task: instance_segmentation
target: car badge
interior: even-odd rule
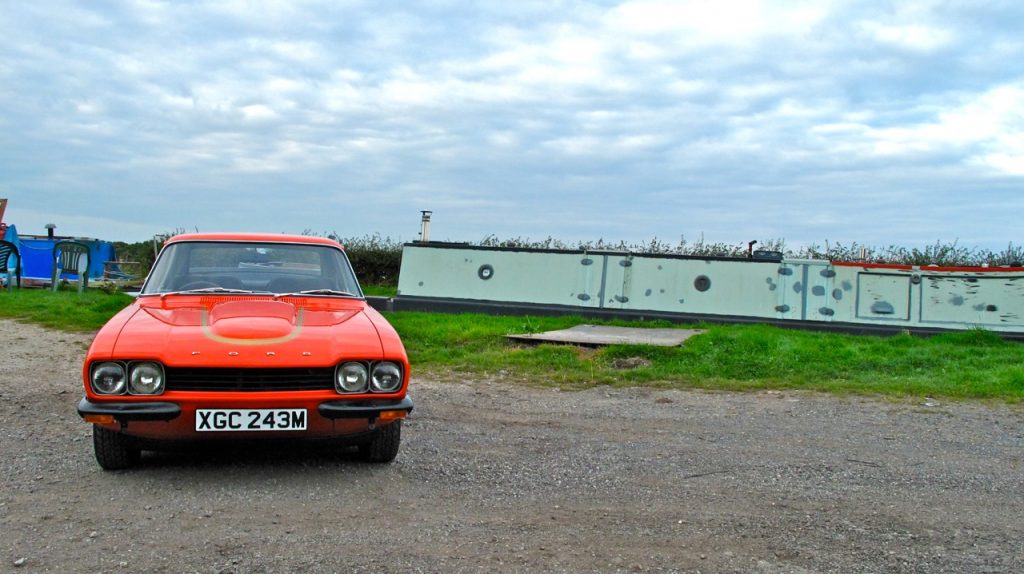
[[[230,351],[232,352],[228,352],[228,356],[237,356],[240,354],[236,351]]]
[[[270,352],[266,352],[266,356],[272,357],[277,355],[276,354],[276,353],[271,351]]]

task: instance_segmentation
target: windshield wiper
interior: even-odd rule
[[[244,289],[239,289],[219,287],[207,287],[205,288],[194,289],[179,291],[173,291],[161,293],[161,299],[171,295],[207,294],[215,294],[219,293],[234,294],[271,294],[267,291],[256,291]]]
[[[314,289],[310,290],[306,290],[297,292],[274,294],[274,299],[290,296],[313,295],[331,295],[351,297],[359,297],[359,295],[350,292],[330,289]]]

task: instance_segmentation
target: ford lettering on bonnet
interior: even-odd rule
[[[95,459],[105,469],[123,469],[137,464],[143,450],[158,450],[170,442],[279,438],[336,438],[339,445],[356,446],[362,460],[389,463],[399,451],[402,419],[413,409],[408,395],[409,363],[403,345],[390,323],[366,302],[343,248],[335,241],[316,237],[258,234],[189,234],[173,237],[165,244],[136,301],[111,319],[95,336],[82,369],[85,396],[78,405],[78,414],[93,425]]]

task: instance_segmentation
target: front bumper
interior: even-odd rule
[[[353,402],[349,401],[333,401],[321,403],[318,407],[318,413],[325,418],[331,419],[354,418],[376,419],[382,411],[403,411],[407,413],[413,411],[413,404],[410,398],[408,396],[397,400],[374,400]]]
[[[182,410],[178,404],[170,402],[92,402],[84,397],[79,403],[77,408],[79,416],[96,415],[109,415],[122,424],[131,421],[171,421],[181,416]],[[412,411],[413,403],[407,395],[402,399],[384,400],[344,401],[331,401],[320,403],[317,408],[318,414],[327,419],[363,419],[376,420],[382,411],[403,411],[407,413]]]
[[[88,415],[111,415],[119,422],[138,421],[170,421],[180,416],[181,412],[180,406],[174,403],[166,402],[129,402],[119,403],[113,402],[95,403],[84,398],[79,402],[77,410],[80,416],[84,417]]]

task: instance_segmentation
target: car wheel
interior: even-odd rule
[[[135,444],[133,439],[121,433],[109,430],[98,425],[93,425],[93,436],[95,459],[104,470],[117,470],[130,468],[140,461],[141,451]]]
[[[369,442],[359,446],[359,457],[366,462],[385,463],[393,461],[398,454],[401,438],[401,420],[397,420],[376,430]]]

